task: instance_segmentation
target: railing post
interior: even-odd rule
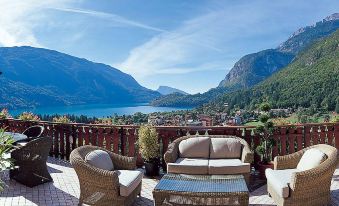
[[[297,145],[297,151],[298,151],[302,150],[304,145],[303,144],[303,132],[302,127],[297,127],[296,131]]]
[[[281,142],[281,154],[279,155],[286,155],[287,149],[286,145],[287,135],[287,129],[285,127],[281,127],[281,134],[280,138]]]
[[[119,132],[120,136],[121,148],[120,147],[121,155],[125,155],[126,143],[125,131],[123,127],[121,127]]]
[[[115,127],[113,129],[113,152],[119,154],[119,143],[120,139],[119,132],[119,128]]]
[[[136,139],[134,133],[135,133],[135,129],[129,129],[128,134],[128,144],[129,142],[128,147],[128,156],[133,157],[135,156],[135,143]]]
[[[289,128],[288,130],[289,150],[289,154],[291,154],[295,152],[295,129],[293,128]]]
[[[335,137],[335,146],[338,150],[339,148],[339,123],[337,123],[337,125],[336,123],[334,127],[335,131],[334,130]]]

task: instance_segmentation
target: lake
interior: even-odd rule
[[[67,114],[80,116],[81,115],[85,115],[91,117],[103,117],[110,116],[114,114],[123,115],[129,115],[133,114],[137,112],[147,113],[160,112],[165,112],[181,110],[188,110],[193,108],[163,107],[157,107],[151,106],[147,104],[121,105],[113,105],[99,104],[97,105],[75,105],[71,106],[49,107],[44,107],[32,109],[27,109],[9,110],[10,114],[14,116],[18,115],[25,111],[33,112],[35,114],[47,115],[58,114],[62,115]]]

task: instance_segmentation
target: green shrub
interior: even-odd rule
[[[142,157],[145,161],[151,161],[155,159],[159,158],[159,151],[158,134],[155,128],[151,126],[141,126],[138,133],[139,138],[138,141],[139,150]]]

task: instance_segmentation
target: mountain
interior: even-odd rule
[[[117,69],[107,65],[93,62],[51,50],[24,46],[25,47],[4,47],[0,48],[0,69],[3,73],[0,77],[0,107],[19,108],[24,107],[47,106],[55,106],[79,104],[98,104],[141,103],[148,102],[155,98],[160,96],[161,94],[143,87],[131,76],[122,72]]]
[[[225,93],[225,89],[223,88],[213,88],[203,94],[199,93],[191,95],[185,95],[178,93],[174,93],[167,95],[162,96],[153,100],[151,103],[153,106],[184,107],[194,107],[198,105],[201,105],[214,99]]]
[[[276,108],[299,107],[308,107],[313,106],[317,108],[321,107],[330,110],[334,110],[336,104],[339,104],[339,30],[339,29],[327,38],[320,40],[304,51],[300,53],[290,65],[276,73],[259,84],[250,89],[246,89],[227,94],[213,103],[215,107],[218,104],[220,108],[226,101],[231,109],[236,106],[241,108],[248,107],[254,108],[255,105],[266,99]]]
[[[276,49],[265,50],[260,52],[247,55],[240,59],[229,72],[226,76],[225,79],[220,82],[219,87],[224,87],[229,88],[236,87],[237,89],[248,88],[260,82],[289,64],[299,52],[306,48],[317,40],[327,36],[335,31],[339,28],[339,13],[335,13],[319,22],[313,25],[302,28],[292,34],[288,39],[288,40],[279,45]]]
[[[238,61],[226,76],[226,77],[219,85],[219,87],[224,87],[233,90],[244,88],[248,88],[252,86],[265,79],[273,73],[288,65],[293,59],[294,55],[290,53],[281,52],[276,49],[269,49],[244,56]]]
[[[339,13],[335,13],[321,21],[311,26],[308,26],[300,29],[294,33],[284,42],[274,49],[269,49],[257,52],[258,53],[249,54],[241,58],[227,74],[224,80],[222,80],[217,88],[212,89],[207,92],[202,94],[170,97],[166,96],[160,97],[151,102],[153,105],[160,106],[198,106],[209,102],[224,94],[246,88],[250,88],[259,83],[291,63],[297,54],[298,54],[316,41],[328,36],[339,28]]]
[[[174,88],[166,86],[159,86],[159,87],[156,91],[163,95],[174,94],[172,93],[177,93],[185,95],[187,95],[189,94],[181,90]]]

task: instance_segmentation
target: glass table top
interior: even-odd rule
[[[244,178],[242,175],[196,175],[174,174],[169,173],[164,175],[155,188],[155,190],[169,191],[186,192],[199,192],[203,193],[210,192],[219,192],[223,193],[228,192],[226,193],[237,192],[249,192]]]

